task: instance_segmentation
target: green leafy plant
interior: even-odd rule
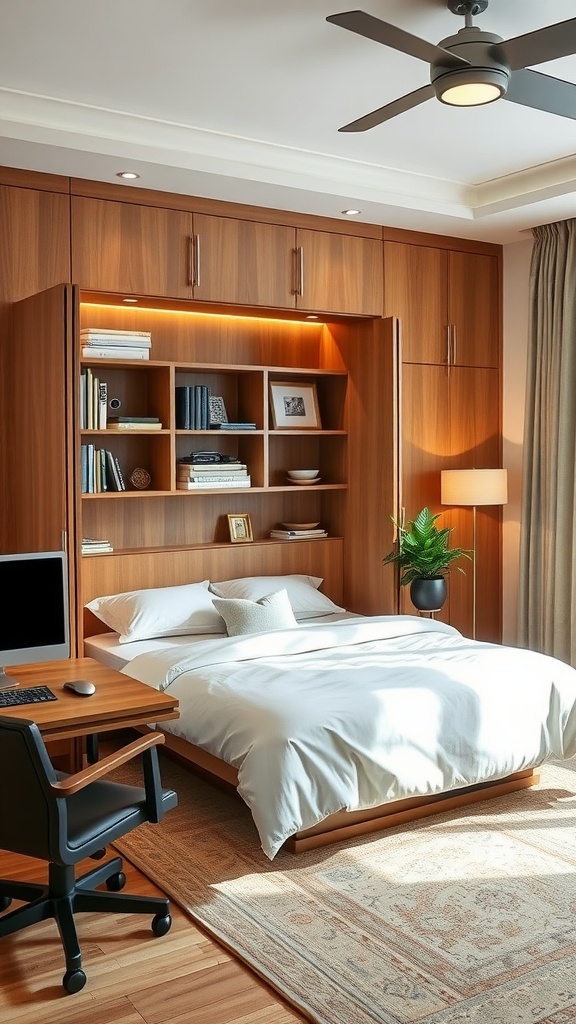
[[[400,583],[404,586],[417,579],[449,575],[453,567],[463,573],[461,566],[452,566],[456,560],[462,558],[472,559],[473,553],[462,548],[449,548],[449,539],[454,528],[440,529],[435,525],[442,513],[432,515],[428,508],[423,508],[413,521],[409,521],[406,527],[401,526],[393,517],[389,517],[396,527],[399,535],[397,547],[383,559],[383,564],[397,564],[401,570]]]

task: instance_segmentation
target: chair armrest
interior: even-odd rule
[[[155,732],[141,737],[99,761],[88,766],[79,772],[51,784],[51,788],[57,796],[64,797],[72,795],[99,778],[107,774],[124,763],[156,746],[165,742],[165,736],[161,733]]]

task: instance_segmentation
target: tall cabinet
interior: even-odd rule
[[[460,249],[452,248],[456,240],[434,239],[435,245],[426,244],[427,236],[385,231],[384,250],[385,272],[385,312],[400,318],[402,363],[401,376],[401,473],[399,514],[409,521],[426,505],[443,516],[442,525],[454,527],[454,545],[473,549],[472,509],[445,507],[440,504],[440,470],[458,468],[492,468],[501,466],[501,346],[500,247],[462,241]],[[477,511],[476,564],[477,637],[497,642],[501,635],[501,509],[484,507]],[[449,597],[440,615],[468,635],[472,635],[473,573],[469,563],[462,562],[463,574],[453,569],[449,579]],[[400,592],[402,610],[413,611],[406,588]]]

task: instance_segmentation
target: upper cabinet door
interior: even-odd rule
[[[459,366],[498,367],[500,362],[500,315],[499,264],[496,256],[479,253],[472,253],[386,240],[384,244],[385,282],[385,314],[399,317],[402,323],[403,361]]]
[[[445,251],[436,248],[393,241],[384,241],[384,287],[386,316],[396,316],[401,320],[402,340],[402,358],[404,362],[447,365],[449,357],[449,341],[446,304],[448,267]]]
[[[299,228],[296,233],[295,276],[296,308],[306,310],[382,317],[383,313],[383,259],[382,242],[376,239]]]
[[[72,280],[84,289],[122,293],[192,299],[192,287],[189,276],[192,227],[192,215],[188,213],[128,203],[79,197],[72,197]]]
[[[498,368],[500,364],[500,308],[498,259],[494,256],[450,250],[447,254],[448,262],[448,320],[451,326],[451,360],[454,365]]]
[[[293,288],[293,252],[295,245],[295,229],[288,227],[237,219],[193,214],[194,237],[192,243],[192,277],[194,281],[193,298],[201,300],[255,306],[293,308],[295,303]]]
[[[3,302],[16,301],[26,296],[69,280],[70,270],[70,228],[69,199],[67,195],[11,186],[0,186],[0,271]]]

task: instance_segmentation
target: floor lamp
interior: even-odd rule
[[[476,600],[477,596],[476,551],[477,544],[476,531],[476,511],[478,505],[503,505],[507,503],[507,469],[455,469],[441,471],[441,501],[442,505],[461,506],[471,506],[473,510],[473,599],[472,638],[476,640]]]

